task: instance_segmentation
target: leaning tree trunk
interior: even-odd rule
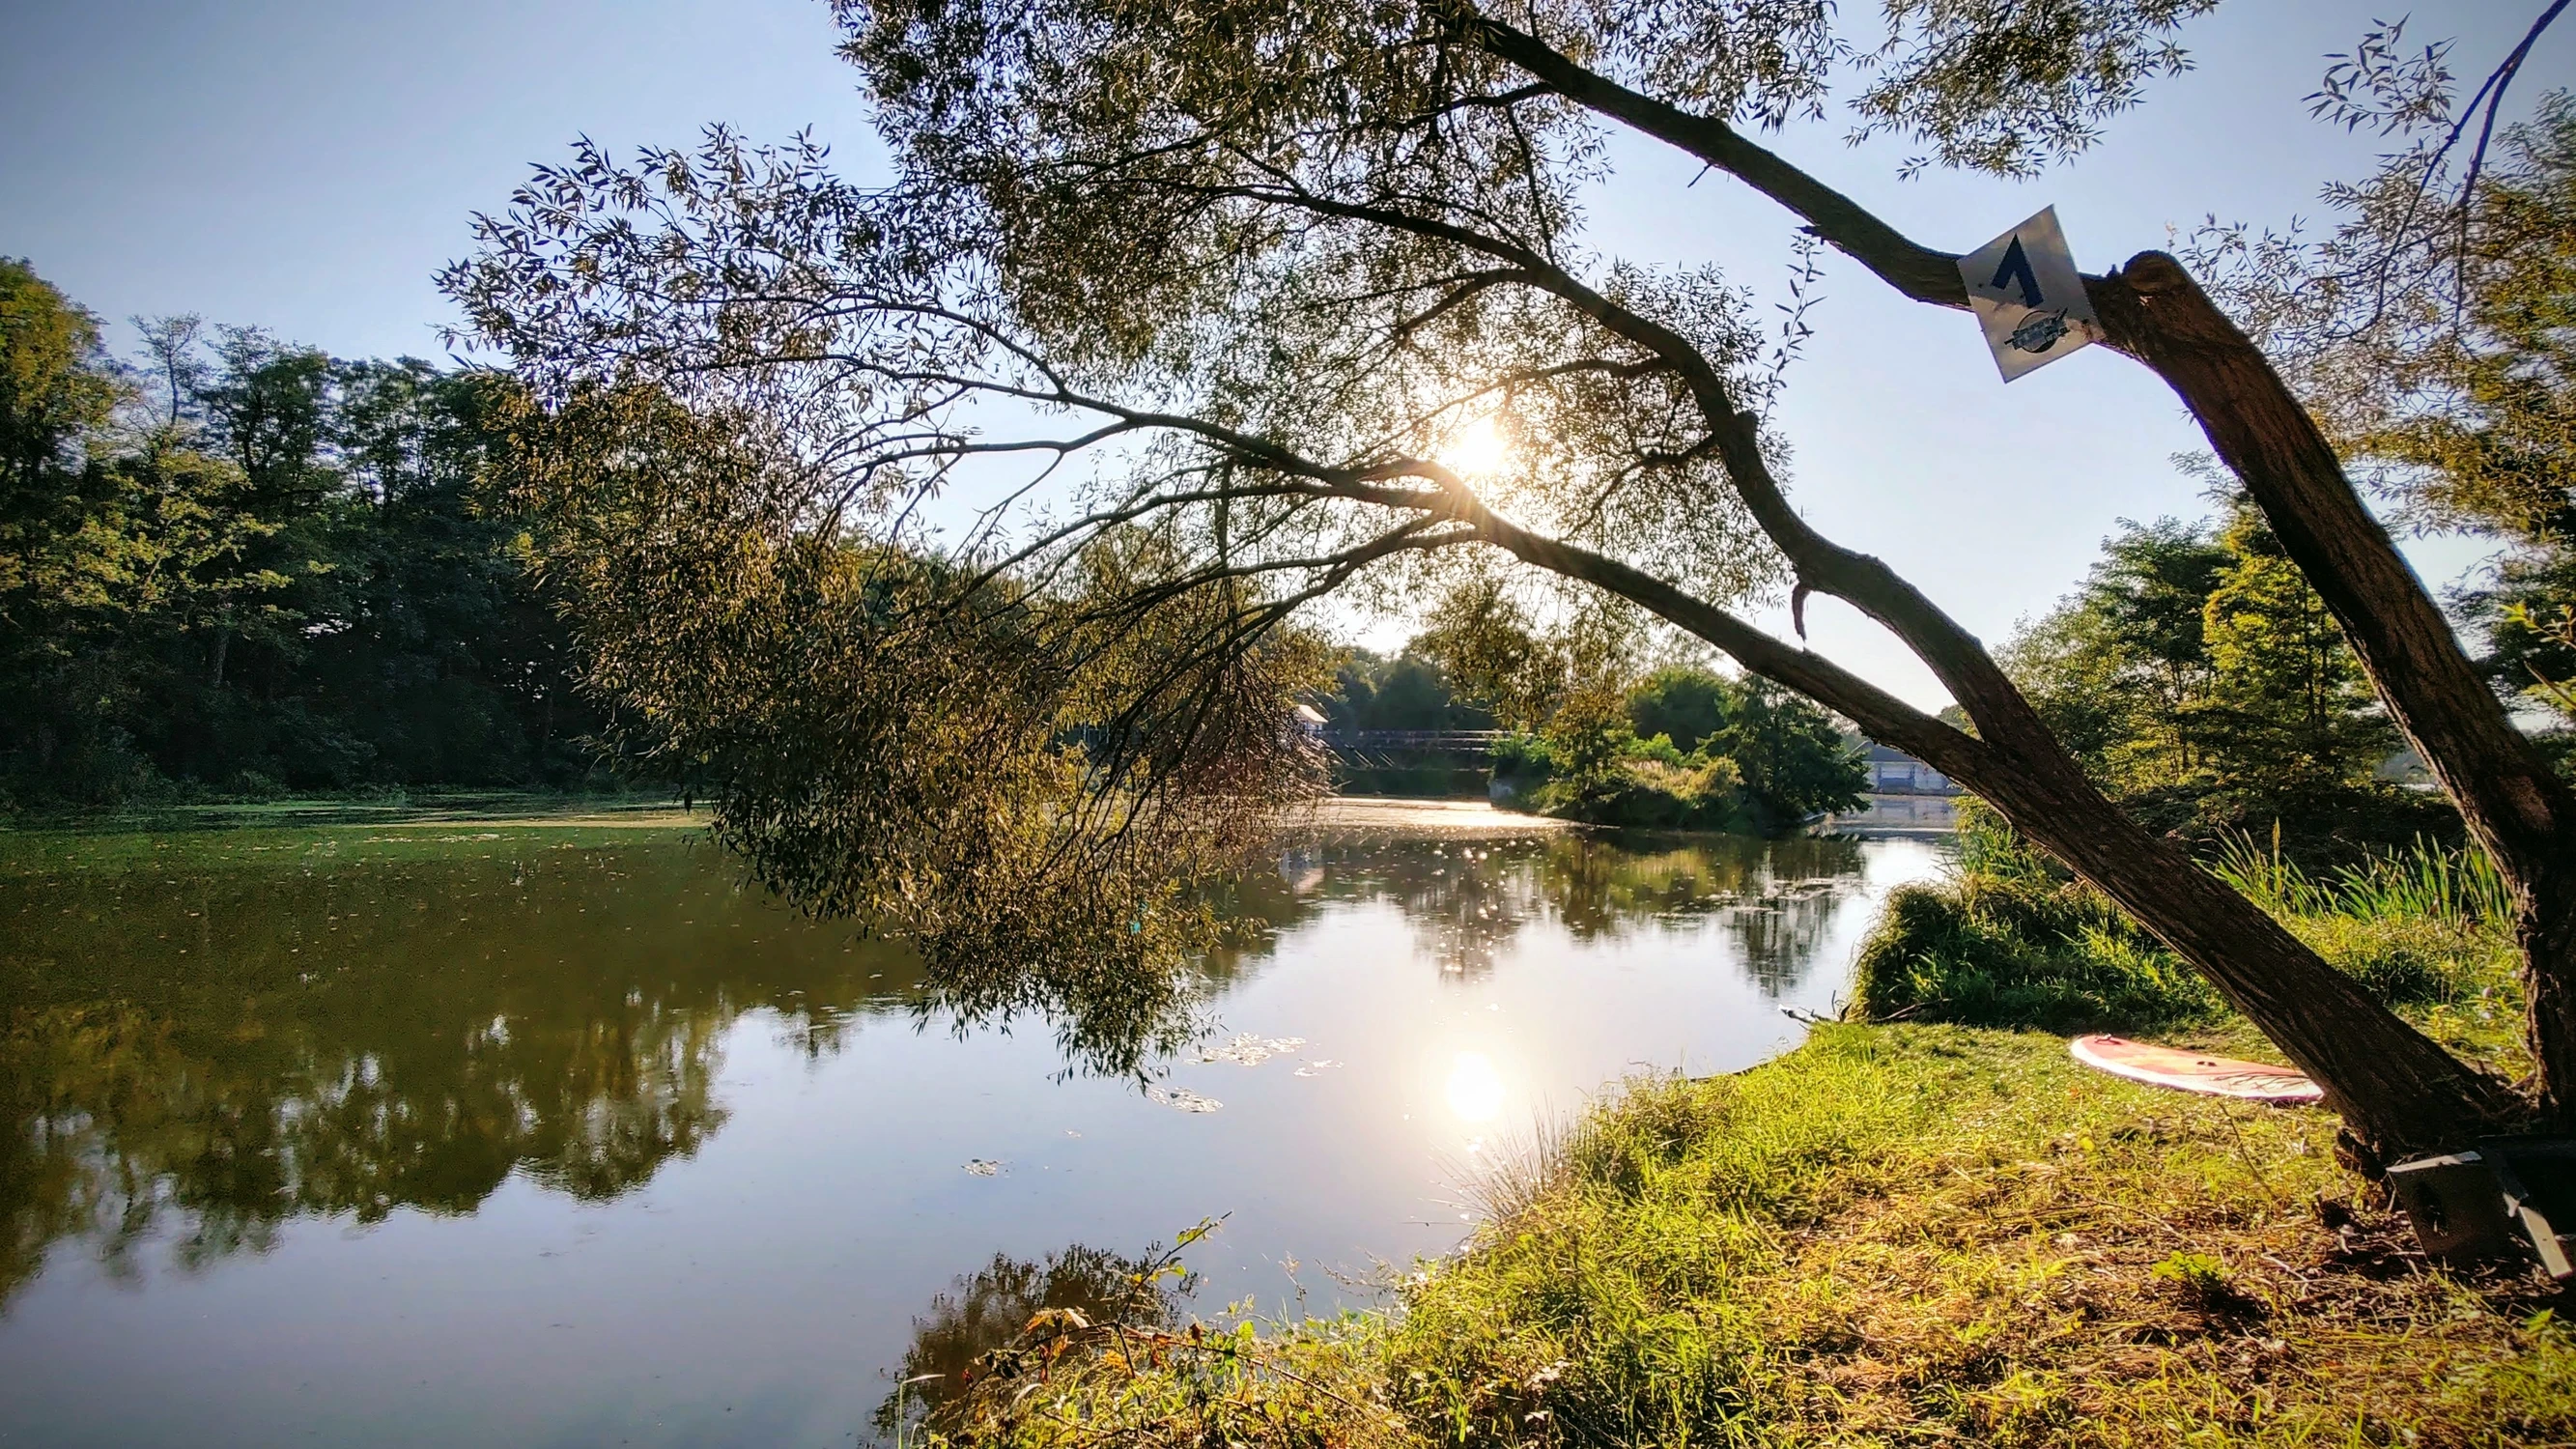
[[[2273,918],[2108,802],[1998,672],[1992,676],[1997,695],[1969,703],[1972,711],[1998,721],[2000,738],[1971,737],[1927,716],[1815,654],[1795,648],[1627,564],[1526,531],[1480,510],[1474,520],[1489,539],[1528,562],[1625,597],[1730,654],[1748,668],[1841,710],[1874,738],[1905,748],[1987,799],[2003,816],[2127,911],[2205,976],[2322,1087],[2362,1147],[2383,1161],[2409,1149],[2448,1145],[2512,1122],[2519,1106],[2504,1083],[2461,1063],[2300,942]]]
[[[2076,774],[2071,779],[2009,769],[1964,781],[2025,832],[2117,903],[2196,968],[2321,1087],[2358,1139],[2383,1159],[2406,1149],[2444,1146],[2513,1121],[2517,1106],[2504,1083],[2467,1067],[2317,955],[2267,913],[2200,867],[2181,848],[2146,831]]]
[[[2150,251],[2113,277],[2087,279],[2110,345],[2148,364],[2173,387],[2262,510],[2293,561],[2325,600],[2399,727],[2440,779],[2513,892],[2534,1073],[2512,1114],[2563,1128],[2576,1127],[2576,793],[2550,770],[2467,659],[2437,607],[2354,491],[2330,445],[2260,351],[2204,295],[2174,258]],[[1675,146],[1767,195],[1901,294],[1930,305],[1967,308],[1956,255],[1918,244],[1859,204],[1714,117],[1688,112],[1590,69],[1532,34],[1456,0],[1449,16],[1467,38],[1576,104]],[[2128,867],[2180,888],[2128,835],[2144,835],[2105,803],[2076,813],[2096,825],[2060,842],[2046,820],[2005,808],[2006,817],[2078,866],[2170,942],[2202,938],[2213,910],[2232,923],[2254,912],[2151,887]],[[2288,1051],[2302,1009],[2271,989],[2240,1003]],[[2429,1088],[2432,1077],[2408,1068],[2381,1083],[2364,1076],[2339,1089],[2344,1100]],[[2225,989],[2236,951],[2232,927],[2187,955]],[[2369,1120],[2434,1124],[2466,1101],[2419,1111],[2390,1102],[2358,1109]],[[1918,713],[1884,699],[1908,734],[1957,752],[1955,731],[1927,732]],[[2002,804],[2016,783],[1958,771],[1952,774]],[[1858,681],[1832,670],[1837,692],[1815,694],[1861,720],[1843,701]],[[1815,675],[1813,656],[1782,649],[1796,673]],[[2250,967],[2277,951],[2245,936]],[[1989,735],[1978,701],[1960,698]],[[2395,1140],[2421,1142],[2417,1127]]]
[[[2576,1117],[2576,794],[2518,730],[2381,524],[2366,510],[2327,440],[2257,347],[2218,310],[2173,257],[2148,251],[2090,288],[2113,342],[2149,364],[2182,398],[2221,457],[2242,480],[2284,548],[2330,609],[2402,733],[2435,773],[2512,891],[2534,1069],[2530,1107],[2542,1122],[2564,1126]]]

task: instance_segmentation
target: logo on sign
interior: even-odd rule
[[[2007,382],[2100,339],[2102,332],[2052,206],[1959,261],[1962,280],[2002,376]]]

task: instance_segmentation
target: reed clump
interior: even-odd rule
[[[2068,1031],[2204,1030],[2251,1042],[2251,1032],[2200,975],[2094,891],[1979,811],[1970,810],[1959,859],[1945,879],[1895,891],[1856,962],[1855,1014],[1871,1020],[1923,1020]],[[2207,868],[2261,906],[2314,949],[2453,1047],[2517,1070],[2519,1003],[2509,902],[2493,866],[2473,847],[2450,849],[2428,841],[2325,871],[2311,871],[2250,836],[2223,839]]]

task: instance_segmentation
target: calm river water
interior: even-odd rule
[[[1545,834],[1471,810],[1426,825],[1365,819],[1291,842],[1243,906],[1268,928],[1254,946],[1208,966],[1206,1039],[1149,1083],[1085,1074],[1044,1018],[963,1032],[929,1009],[905,952],[783,911],[669,817],[446,820],[151,835],[0,836],[0,1443],[11,1445],[845,1445],[874,1439],[895,1378],[954,1367],[1042,1301],[1060,1301],[1206,1216],[1232,1216],[1188,1254],[1201,1312],[1248,1295],[1274,1313],[1365,1301],[1349,1280],[1453,1246],[1469,1210],[1455,1184],[1477,1161],[1631,1073],[1741,1068],[1795,1042],[1781,1005],[1829,1009],[1880,893],[1935,867],[1935,846],[1899,840],[1621,842]]]

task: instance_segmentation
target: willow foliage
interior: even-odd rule
[[[714,806],[714,834],[766,883],[816,913],[860,916],[915,943],[932,969],[942,1004],[967,1022],[1022,1007],[1080,1005],[1064,1018],[1068,1050],[1094,1067],[1127,1071],[1186,1024],[1186,957],[1213,941],[1217,924],[1190,891],[1268,835],[1276,806],[1320,791],[1323,761],[1289,723],[1284,700],[1319,677],[1327,657],[1301,634],[1242,645],[1245,612],[1217,594],[1190,591],[1154,606],[1094,607],[1159,546],[1136,532],[1098,539],[1051,588],[1004,577],[975,581],[943,561],[802,525],[798,477],[755,424],[694,413],[651,389],[579,391],[551,413],[528,413],[518,438],[526,500],[546,519],[545,567],[582,629],[590,686],[621,705],[626,747],[677,774]]]
[[[1720,607],[1785,584],[1779,440],[1761,423],[1798,335],[1768,336],[1748,291],[1709,268],[1646,267],[1587,245],[1585,200],[1611,179],[1611,121],[1501,58],[1498,21],[1456,1],[835,0],[843,43],[894,163],[886,185],[852,184],[809,137],[762,147],[724,130],[624,159],[586,142],[478,222],[479,250],[442,274],[476,341],[507,354],[535,404],[530,433],[558,519],[553,555],[598,658],[593,683],[631,710],[644,746],[687,767],[758,874],[818,909],[869,914],[917,938],[968,998],[1003,1006],[1088,982],[1162,993],[1207,923],[1180,903],[1321,778],[1286,726],[1292,696],[1326,669],[1298,611],[1328,597],[1404,606],[1501,588],[1537,627],[1633,638],[1640,607],[1502,558],[1505,537],[1606,556]],[[2170,31],[2208,0],[1895,0],[1858,32],[1818,0],[1555,2],[1507,16],[1560,54],[1706,114],[1774,127],[1844,111],[1853,136],[1901,135],[1936,162],[2018,174],[2082,150],[2146,80],[2184,64]],[[1470,470],[1464,441],[1500,442]]]

